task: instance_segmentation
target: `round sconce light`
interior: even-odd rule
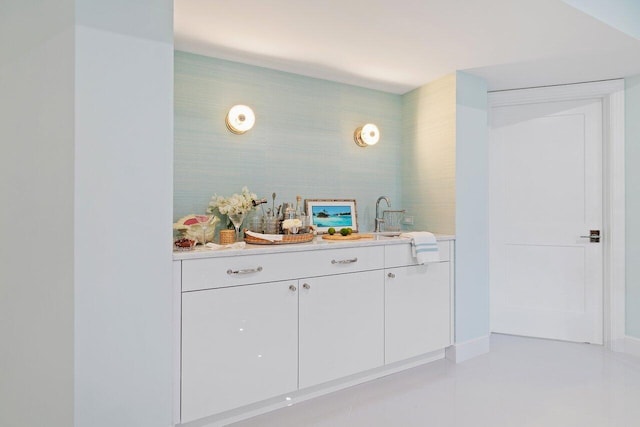
[[[378,127],[374,124],[369,123],[357,128],[354,133],[354,140],[357,145],[361,147],[366,147],[371,145],[375,145],[379,141],[380,137],[380,133]]]
[[[234,105],[229,111],[225,120],[227,128],[234,134],[243,134],[252,128],[255,123],[255,116],[253,110],[249,107],[245,105]]]

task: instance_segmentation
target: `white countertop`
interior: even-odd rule
[[[174,260],[181,260],[207,258],[239,256],[259,254],[280,253],[305,251],[354,247],[406,244],[410,241],[406,238],[381,236],[356,240],[324,240],[321,236],[317,236],[313,241],[307,243],[260,245],[248,244],[242,249],[210,249],[202,246],[198,246],[193,251],[179,252],[174,250],[173,257]],[[446,235],[436,234],[437,241],[446,241],[455,240],[455,235]]]

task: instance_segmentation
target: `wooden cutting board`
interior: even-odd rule
[[[355,233],[345,236],[340,235],[342,234],[337,233],[333,235],[325,234],[322,235],[322,238],[328,240],[356,240],[361,239],[374,238],[374,234],[363,234]]]

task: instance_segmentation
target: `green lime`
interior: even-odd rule
[[[329,235],[334,235],[336,231],[335,228],[332,227],[327,230],[327,231]]]
[[[343,236],[348,236],[346,235],[350,234],[348,229],[347,228],[343,228],[340,230],[340,234]]]
[[[351,235],[353,231],[352,228],[348,227],[347,230],[348,230],[348,234]]]

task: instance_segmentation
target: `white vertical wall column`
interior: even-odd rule
[[[416,217],[415,229],[456,235],[455,304],[455,336],[456,346],[448,350],[447,357],[456,361],[461,361],[489,351],[488,197],[488,142],[486,81],[467,73],[457,72],[403,95],[403,165],[402,170],[403,206]]]
[[[133,2],[115,2],[92,0],[76,0],[75,161],[75,426],[95,427],[108,426],[162,427],[172,425],[172,357],[171,226],[172,220],[173,86],[172,0],[140,0]]]
[[[72,1],[62,0],[29,1],[4,0],[0,9],[0,141],[2,148],[0,159],[0,219],[2,226],[2,241],[0,253],[0,426],[73,426],[73,256],[73,119],[74,9]]]
[[[626,141],[624,158],[626,162],[625,176],[626,188],[625,198],[626,218],[626,272],[626,287],[619,288],[622,295],[622,301],[626,301],[626,319],[624,319],[626,335],[635,339],[628,340],[626,351],[630,350],[636,354],[640,354],[640,266],[637,261],[640,256],[640,171],[637,166],[640,161],[640,122],[638,118],[640,114],[640,75],[625,78],[625,135]]]
[[[466,73],[456,72],[456,208],[455,212],[456,236],[455,311],[456,361],[489,351],[489,301],[488,192],[488,136],[487,113],[487,89],[485,80]]]

